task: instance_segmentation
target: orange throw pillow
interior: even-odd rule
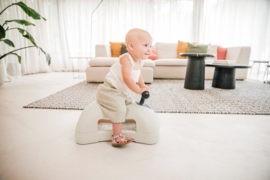
[[[157,51],[154,49],[152,49],[152,52],[148,58],[148,59],[155,60],[157,59]]]
[[[108,42],[110,43],[111,53],[112,57],[119,57],[121,54],[121,46],[122,48],[121,44],[125,44],[125,42]]]
[[[184,59],[188,58],[186,57],[180,56],[180,53],[187,53],[188,43],[189,42],[186,42],[178,41],[177,54],[177,58]],[[194,42],[192,43],[190,43],[194,45],[198,43]]]
[[[186,53],[187,51],[188,43],[186,42],[178,41],[177,54],[177,58],[184,59],[185,59],[187,58],[179,55],[181,53]]]
[[[217,47],[217,60],[226,60],[227,48],[219,47]]]

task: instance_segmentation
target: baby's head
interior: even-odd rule
[[[134,28],[136,29],[131,29],[126,35],[125,41],[127,48],[129,52],[134,58],[141,59],[147,59],[148,57],[151,53],[152,42],[152,38],[150,34],[146,31],[141,29]]]

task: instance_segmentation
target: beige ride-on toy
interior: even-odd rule
[[[134,138],[135,142],[147,144],[154,144],[158,142],[160,137],[160,131],[159,133],[160,125],[157,116],[153,110],[146,104],[144,104],[144,100],[149,97],[149,93],[147,92],[143,92],[140,103],[133,101],[131,104],[127,105],[126,121],[123,125],[122,130],[122,134]],[[78,144],[86,144],[98,142],[103,141],[110,141],[112,134],[112,124],[108,117],[103,114],[97,102],[94,102],[85,107],[78,121],[75,134],[75,139]]]

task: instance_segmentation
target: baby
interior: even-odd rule
[[[141,95],[145,90],[149,92],[149,88],[144,84],[143,78],[141,74],[141,69],[143,65],[143,60],[147,59],[151,53],[152,39],[151,35],[146,31],[137,28],[135,29],[131,29],[126,35],[125,41],[128,51],[129,52],[120,56],[116,63],[111,66],[110,71],[106,76],[103,84],[99,85],[96,96],[97,102],[100,106],[103,113],[108,117],[109,117],[113,124],[112,146],[117,146],[127,144],[135,140],[134,139],[121,134],[122,126],[125,121],[126,111],[126,105],[132,103],[132,94],[133,92]]]

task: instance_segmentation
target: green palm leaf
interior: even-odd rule
[[[5,32],[4,28],[0,25],[0,39],[5,38]]]
[[[23,36],[24,37],[28,39],[32,42],[33,45],[37,46],[35,41],[31,34],[25,30],[20,28],[17,28],[18,30]]]
[[[19,24],[27,26],[31,25],[35,26],[36,25],[25,20],[8,20],[7,22],[6,20],[4,24],[6,24],[10,22],[15,22]]]
[[[37,12],[33,9],[29,7],[21,1],[17,3],[13,3],[12,5],[17,5],[21,7],[26,14],[34,19],[39,19],[41,18],[46,21],[47,20],[43,17]]]
[[[43,52],[46,58],[46,60],[49,66],[51,63],[51,59],[50,54],[45,52],[40,46],[39,48],[42,52],[42,54]]]
[[[46,54],[46,53],[40,46],[39,48],[44,54],[45,56]]]
[[[10,54],[15,55],[18,57],[18,61],[21,65],[21,56],[17,55],[19,54],[14,53],[11,53],[7,55],[12,55]]]
[[[12,47],[16,47],[15,46],[11,40],[7,39],[2,39],[4,40],[0,40],[6,43],[8,45]]]

